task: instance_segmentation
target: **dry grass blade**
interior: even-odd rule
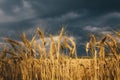
[[[55,43],[54,39],[52,35],[50,35],[51,42]]]
[[[115,32],[119,38],[120,38],[120,32]]]
[[[60,50],[61,45],[60,45],[63,34],[64,30],[64,29],[63,27],[60,33],[58,41],[57,54],[57,58],[59,58]]]
[[[0,55],[0,59],[4,59],[6,57],[6,53],[3,52],[6,51],[7,48],[4,44],[3,51],[1,51]]]
[[[87,42],[86,45],[86,52],[88,56],[89,46],[89,42]]]
[[[107,38],[107,36],[106,36],[102,39],[101,39],[99,44],[103,45],[105,41]]]
[[[114,48],[112,43],[110,42],[106,42],[106,44],[110,49],[111,52],[109,53],[112,53],[116,60],[117,60],[117,54],[115,48]]]
[[[38,46],[39,52],[42,56],[43,51],[41,46],[39,44]]]
[[[114,37],[110,36],[112,35],[107,34],[106,36],[112,41],[115,46],[116,48],[117,46],[117,42]]]
[[[90,43],[92,47],[93,45],[93,48],[96,44],[96,37],[92,34],[90,38]]]
[[[101,47],[98,49],[100,49],[99,54],[100,58],[103,60],[105,57],[105,48],[103,46],[99,46]]]
[[[43,48],[45,44],[44,35],[40,29],[39,27],[37,30],[37,31],[42,41],[42,46]]]
[[[5,41],[10,44],[14,51],[16,52],[20,51],[20,48],[22,48],[22,44],[19,42],[8,38],[4,38]]]
[[[9,43],[15,44],[21,47],[22,45],[17,41],[13,40],[9,38],[5,38],[3,39]]]
[[[24,47],[26,47],[22,50],[26,50],[26,51],[30,58],[31,57],[36,57],[36,52],[33,48],[33,44],[32,46],[31,41],[30,43],[26,36],[24,32],[21,37],[24,44]],[[33,41],[34,43],[34,38]]]
[[[31,42],[30,43],[31,46],[34,45],[34,42],[37,34],[35,34],[32,38]]]
[[[30,47],[30,43],[25,34],[24,32],[21,37],[24,44],[28,49]]]
[[[53,54],[56,52],[56,44],[54,40],[52,35],[50,35],[51,41],[50,49],[50,53]]]
[[[1,52],[0,55],[0,59],[4,59],[6,57],[6,53]]]
[[[39,27],[37,30],[41,39],[44,41],[44,36],[41,30],[40,29]]]
[[[75,54],[77,57],[76,52],[76,45],[75,41],[71,38],[69,38],[65,36],[64,39],[62,48],[63,47],[64,48],[68,48],[70,50],[69,55],[71,56]],[[70,46],[68,42],[68,40],[71,44]]]
[[[50,35],[51,42],[50,47],[50,52],[49,50],[50,55],[50,59],[52,59],[53,61],[54,57],[55,52],[56,54],[57,48],[57,47],[52,35]]]
[[[63,40],[64,47],[67,47],[67,37],[64,37],[64,42]]]
[[[44,59],[46,56],[45,42],[44,35],[40,29],[41,28],[37,28],[37,31],[42,41],[42,52]],[[39,48],[41,51],[40,47],[39,45]]]
[[[19,56],[17,54],[11,51],[7,50],[3,51],[3,53],[5,53],[9,54],[13,56]]]
[[[97,41],[96,43],[96,37],[92,34],[90,37],[89,45],[89,49],[93,57],[95,54],[94,55],[95,52],[96,45]]]
[[[75,54],[76,48],[76,44],[74,40],[70,38],[69,39],[69,40],[71,43],[73,47],[72,46],[71,52],[70,50],[71,55]]]
[[[38,48],[40,57],[41,59],[45,59],[46,57],[46,49],[41,47],[38,43]]]
[[[63,35],[64,29],[63,27],[62,29],[59,36],[59,40],[61,40]]]
[[[72,50],[72,48],[67,42],[68,39],[69,41],[68,37],[65,37],[63,43],[64,47],[70,49],[68,50]]]

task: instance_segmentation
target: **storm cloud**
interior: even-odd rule
[[[57,35],[60,30],[62,25],[66,25],[65,26],[66,33],[76,37],[76,38],[79,43],[78,46],[78,48],[82,46],[79,46],[80,45],[84,45],[80,43],[80,42],[85,43],[86,40],[90,33],[100,34],[111,33],[112,30],[118,30],[120,25],[120,0],[0,0],[0,39],[2,39],[4,37],[10,37],[15,38],[16,35],[16,37],[23,32],[27,32],[25,33],[29,36],[32,35],[36,28],[39,27],[48,34],[50,34],[48,33],[55,35],[56,33]]]

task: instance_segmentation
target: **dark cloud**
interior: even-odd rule
[[[71,11],[82,13],[80,12],[89,11],[87,12],[91,15],[99,15],[105,13],[116,11],[120,11],[119,9],[119,5],[120,1],[118,0],[108,0],[110,1],[106,0],[108,1],[104,0],[98,0],[100,1],[96,0],[75,0],[77,1],[69,0],[53,0],[47,1],[43,0],[39,1],[40,0],[36,0],[32,1],[34,0],[29,0],[29,1],[33,6],[34,9],[36,9],[37,13],[42,14],[42,18],[44,16],[48,17],[49,15],[49,17],[58,16],[64,14],[68,12],[72,12]]]
[[[4,11],[5,14],[10,15],[14,15],[13,9],[16,7],[22,7],[22,1],[21,0],[15,1],[17,0],[7,1],[9,0],[4,0],[4,1],[0,3],[0,9]]]
[[[100,34],[111,33],[111,30],[115,30],[119,28],[120,22],[120,0],[10,0],[12,1],[6,0],[0,0],[0,39],[4,36],[9,36],[13,38],[15,38],[12,36],[19,36],[16,34],[19,34],[23,32],[26,32],[28,36],[32,35],[32,34],[35,30],[37,26],[41,26],[39,27],[47,34],[49,33],[54,34],[58,34],[58,32],[61,28],[61,25],[66,25],[65,29],[68,34],[76,37],[77,41],[80,43],[80,41],[84,43],[88,40],[88,39],[89,33],[96,33],[96,34],[100,32]],[[84,45],[80,46],[81,44],[78,44],[78,49],[82,47],[83,49],[84,47],[82,46]]]

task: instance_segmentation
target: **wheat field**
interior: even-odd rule
[[[46,49],[45,44],[46,46],[45,37],[43,33],[40,28],[37,28],[31,40],[28,39],[25,33],[24,33],[20,36],[22,41],[22,42],[8,38],[4,38],[4,40],[7,44],[4,44],[0,53],[0,80],[120,80],[120,58],[119,54],[120,50],[120,44],[118,40],[116,40],[120,38],[120,34],[119,32],[115,32],[116,37],[112,36],[114,35],[107,34],[98,40],[99,39],[96,39],[95,35],[91,34],[89,42],[86,43],[86,53],[91,55],[86,58],[79,58],[76,52],[76,43],[73,39],[68,36],[64,34],[64,28],[62,28],[57,41],[53,39],[53,35],[49,35],[50,40],[50,44],[49,49]],[[36,38],[38,38],[38,36],[41,41],[40,45],[36,42]],[[9,44],[9,48],[8,45],[6,45]]]

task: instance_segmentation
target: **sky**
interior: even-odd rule
[[[39,27],[44,31],[47,36],[47,34],[51,34],[55,35],[59,33],[62,26],[65,26],[65,30],[68,35],[74,36],[77,42],[78,52],[84,53],[83,52],[85,51],[79,51],[81,47],[84,49],[84,43],[87,42],[88,39],[91,33],[96,34],[104,35],[107,33],[111,34],[113,30],[119,30],[120,26],[120,0],[0,0],[0,41],[2,41],[3,37],[9,37],[13,38],[18,39],[18,35],[24,32],[29,36],[31,36],[34,32],[37,27]]]

